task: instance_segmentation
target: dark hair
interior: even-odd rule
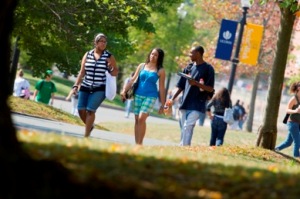
[[[193,49],[201,54],[202,57],[204,53],[204,48],[202,46],[198,46]]]
[[[213,101],[213,99],[218,100],[222,101],[221,102],[224,106],[225,107],[229,107],[231,99],[230,101],[230,94],[227,88],[224,87],[222,88],[218,91],[215,94],[212,99]]]
[[[296,93],[298,88],[299,86],[300,88],[300,82],[293,82],[295,83],[291,84],[290,89],[290,93]]]
[[[161,69],[162,67],[163,69],[164,52],[162,49],[158,48],[155,48],[151,50],[148,55],[146,61],[146,63],[149,63],[150,61],[150,56],[153,50],[156,50],[158,53],[157,65],[158,69],[157,70]]]
[[[44,78],[51,77],[49,76],[53,75],[53,71],[51,69],[47,69],[49,70],[45,71],[44,76]]]

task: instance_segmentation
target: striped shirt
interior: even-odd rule
[[[85,74],[84,79],[82,83],[82,86],[89,88],[92,88],[105,86],[106,78],[105,72],[108,70],[107,61],[107,57],[108,59],[111,55],[112,54],[105,50],[102,54],[100,58],[97,60],[95,60],[94,54],[94,50],[92,50],[87,53],[85,65]]]

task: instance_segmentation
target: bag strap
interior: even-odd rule
[[[43,87],[45,80],[42,80],[41,84],[40,84],[39,88],[41,91],[42,86]],[[52,91],[54,87],[54,83],[51,81],[50,80],[51,85],[51,89]]]
[[[39,87],[39,89],[40,91],[43,86],[44,82],[44,81],[43,79]]]
[[[144,62],[143,67],[140,68],[138,74],[138,76],[134,82],[137,82],[139,78],[140,72],[144,69],[145,65],[145,64]]]
[[[300,104],[299,100],[297,96],[297,94],[295,94],[295,96],[298,106]]]

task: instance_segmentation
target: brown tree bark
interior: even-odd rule
[[[17,4],[17,0],[5,0],[0,2],[0,58],[1,62],[0,85],[0,121],[0,127],[1,131],[0,136],[0,158],[5,160],[9,159],[16,158],[21,154],[20,145],[17,139],[16,135],[16,131],[13,125],[12,120],[10,113],[10,109],[7,103],[8,98],[10,94],[9,76],[10,72],[10,59],[11,55],[10,34],[12,30],[13,26],[13,13],[15,8]]]
[[[13,27],[13,21],[14,11],[17,5],[17,0],[2,0],[0,3],[0,58],[1,62],[0,85],[0,127],[1,131],[0,136],[0,181],[1,185],[0,198],[68,198],[77,188],[79,191],[77,184],[72,182],[68,171],[58,163],[50,161],[35,161],[27,154],[22,150],[21,145],[17,138],[15,129],[12,121],[10,109],[7,102],[10,94],[9,77],[10,79],[10,66],[11,50],[10,37]],[[79,198],[81,193],[77,191]]]
[[[256,98],[260,76],[261,73],[259,71],[255,76],[253,83],[253,85],[252,89],[251,98],[250,102],[248,115],[246,128],[247,132],[252,132],[252,128],[253,124],[255,109],[255,104]]]
[[[273,150],[275,146],[276,142],[277,134],[277,121],[279,108],[284,78],[284,74],[286,66],[290,42],[294,24],[295,18],[294,14],[290,10],[290,8],[281,8],[281,14],[280,29],[278,33],[278,37],[276,49],[276,54],[270,78],[268,93],[267,98],[267,103],[264,116],[263,123],[259,129],[259,135],[257,139],[256,145],[263,148]]]

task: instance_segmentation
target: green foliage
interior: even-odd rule
[[[108,50],[111,50],[117,59],[121,60],[133,51],[131,42],[128,38],[128,28],[132,27],[149,32],[155,32],[153,24],[147,20],[152,12],[166,12],[166,8],[174,3],[178,2],[178,0],[170,0],[157,2],[152,0],[146,1],[97,1],[89,0],[85,1],[77,0],[69,0],[71,1],[60,0],[56,1],[46,0],[41,1],[37,0],[21,0],[15,12],[15,28],[13,33],[13,37],[20,36],[21,39],[19,45],[22,51],[30,55],[28,63],[32,70],[35,77],[47,68],[51,67],[54,62],[61,71],[65,71],[70,74],[75,74],[78,72],[80,60],[85,52],[91,48],[94,35],[100,31],[108,35]]]
[[[191,2],[184,5],[184,10],[188,12],[185,18],[180,19],[177,10],[179,3],[169,7],[166,13],[152,13],[150,20],[154,25],[156,32],[154,34],[141,31],[135,28],[130,28],[129,37],[135,49],[134,54],[130,55],[121,63],[127,66],[125,67],[123,72],[129,75],[131,71],[135,70],[138,64],[145,61],[147,55],[152,48],[157,47],[162,48],[165,52],[164,66],[167,72],[176,72],[179,68],[177,61],[178,57],[184,57],[185,61],[184,64],[187,64],[188,59],[188,53],[185,49],[190,49],[191,46],[196,43],[200,45],[206,46],[207,43],[210,43],[218,29],[218,27],[214,28],[202,28],[198,30],[195,28],[195,24],[200,21],[205,22],[212,19],[210,19],[207,13],[203,12]]]
[[[297,0],[280,0],[282,1],[278,1],[280,6],[280,7],[289,9],[291,12],[295,12],[300,10],[300,7]],[[259,1],[261,5],[265,4],[270,1],[272,1],[270,0],[261,0]],[[253,3],[254,0],[250,1]],[[275,0],[272,0],[273,1]]]
[[[293,76],[287,81],[287,85],[290,85],[295,82],[300,82],[300,77],[298,74],[297,76]]]

